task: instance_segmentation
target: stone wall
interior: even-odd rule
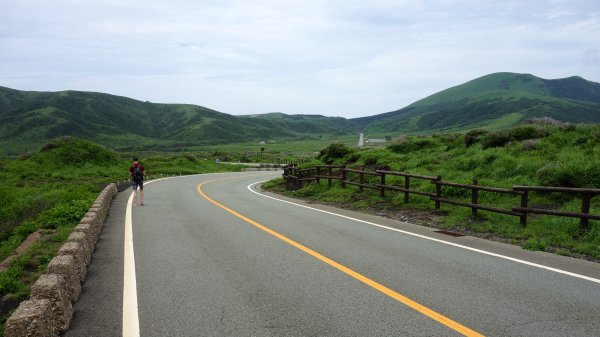
[[[113,198],[117,193],[117,185],[113,183],[104,188],[91,207],[60,249],[57,256],[48,264],[47,273],[41,276],[31,288],[30,299],[22,302],[5,324],[5,337],[58,337],[68,329],[73,315],[73,305],[80,295],[82,282],[85,278],[87,268],[110,207]]]

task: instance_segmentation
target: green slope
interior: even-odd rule
[[[538,117],[550,117],[565,122],[579,123],[590,122],[600,122],[600,84],[587,81],[579,77],[553,80],[544,80],[529,74],[498,73],[485,76],[445,90],[418,101],[400,110],[374,116],[352,120],[368,131],[391,132],[412,132],[457,130],[478,127],[488,127],[494,129],[498,127],[509,127],[527,118]]]
[[[272,139],[314,139],[340,136],[364,131],[373,134],[390,134],[402,132],[426,133],[477,128],[497,129],[509,127],[525,119],[535,117],[550,117],[564,122],[581,123],[600,123],[600,84],[577,77],[553,80],[542,79],[529,74],[498,73],[485,76],[434,94],[399,110],[373,116],[353,119],[315,115],[287,115],[280,112],[248,116],[233,116],[200,106],[184,104],[156,104],[108,94],[75,91],[53,92],[29,92],[0,87],[0,154],[16,154],[36,149],[51,139],[63,136],[72,136],[93,141],[118,150],[174,150],[205,145],[251,142]]]
[[[281,113],[268,113],[264,114],[245,116],[240,116],[242,119],[251,120],[258,124],[268,128],[273,128],[289,130],[293,132],[302,134],[309,133],[314,133],[340,135],[353,131],[358,131],[357,125],[350,120],[340,117],[328,117],[320,115],[289,115]]]
[[[72,136],[90,140],[121,150],[132,150],[145,148],[174,149],[179,147],[260,140],[271,138],[297,137],[299,133],[310,132],[329,132],[329,129],[312,128],[308,126],[301,128],[287,128],[287,124],[234,116],[199,106],[182,104],[158,104],[134,100],[129,98],[99,93],[71,91],[57,92],[26,92],[0,87],[0,152],[15,154],[38,148],[47,141],[62,136]]]

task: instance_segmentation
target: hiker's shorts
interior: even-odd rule
[[[143,181],[138,182],[134,181],[132,181],[132,187],[134,191],[138,189],[138,185],[140,190],[143,190]]]

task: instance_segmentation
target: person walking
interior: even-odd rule
[[[138,158],[133,158],[133,163],[129,169],[130,176],[132,181],[132,186],[134,193],[134,204],[138,206],[143,206],[143,182],[145,174],[145,169],[143,165],[139,162]],[[138,200],[138,195],[137,191],[139,187],[139,203]]]

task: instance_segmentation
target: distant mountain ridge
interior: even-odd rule
[[[442,91],[427,97],[399,110],[373,116],[352,120],[367,130],[376,131],[441,131],[455,129],[459,130],[477,127],[508,127],[526,118],[539,117],[550,117],[566,122],[600,122],[600,84],[588,81],[580,77],[551,80],[542,79],[529,74],[503,73],[494,73]]]
[[[48,92],[22,91],[0,87],[0,153],[18,153],[24,150],[32,150],[51,139],[62,136],[72,136],[90,140],[120,150],[134,150],[146,147],[156,150],[167,150],[190,146],[281,139],[315,138],[327,135],[338,135],[362,132],[385,134],[413,132],[421,133],[466,130],[476,128],[500,129],[509,127],[527,118],[550,117],[564,122],[581,123],[600,123],[600,84],[578,77],[550,80],[542,79],[529,74],[496,73],[481,77],[434,94],[396,111],[359,118],[349,119],[316,115],[289,115],[281,113],[271,113],[248,116],[234,116],[197,105],[151,103],[108,94],[76,91]]]

